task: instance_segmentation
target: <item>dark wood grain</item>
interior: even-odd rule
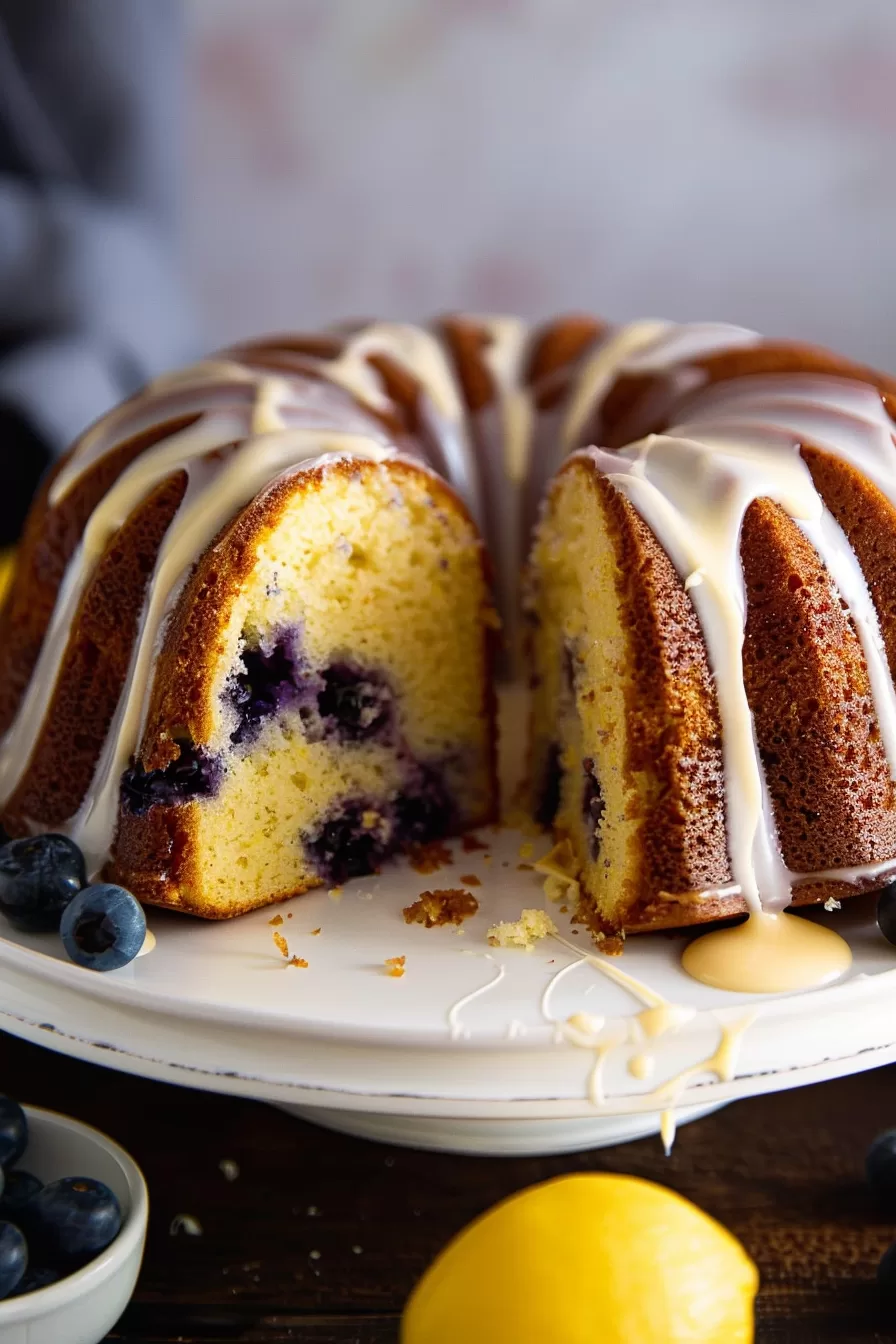
[[[763,1283],[756,1316],[758,1344],[863,1344],[896,1341],[896,1323],[880,1319],[874,1284],[876,1262],[896,1233],[896,1209],[880,1211],[863,1180],[863,1154],[876,1131],[896,1124],[896,1069],[881,1070],[802,1090],[739,1103],[681,1130],[671,1159],[665,1159],[656,1139],[608,1150],[545,1159],[483,1159],[411,1152],[331,1134],[261,1104],[158,1084],[82,1064],[0,1035],[0,1087],[11,1095],[75,1115],[111,1134],[135,1156],[148,1178],[152,1207],[147,1257],[136,1297],[111,1339],[137,1344],[307,1341],[311,1344],[394,1344],[401,1307],[415,1279],[452,1234],[498,1199],[533,1182],[567,1171],[612,1169],[659,1180],[692,1199],[740,1236],[759,1266]],[[169,1234],[177,1214],[190,1214],[202,1224],[202,1237]],[[226,1158],[239,1164],[239,1178],[228,1183],[218,1166]]]

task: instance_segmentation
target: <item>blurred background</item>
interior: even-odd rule
[[[891,284],[896,198],[896,6],[889,0],[495,0],[188,0],[186,257],[192,287],[214,338],[359,314],[422,315],[457,306],[544,314],[570,306],[624,317],[726,318],[772,333],[808,337],[893,368],[896,364],[896,301]]]
[[[93,418],[151,376],[232,338],[270,329],[306,328],[344,317],[425,317],[445,309],[512,310],[533,318],[576,307],[621,320],[637,316],[728,319],[773,334],[809,338],[887,368],[896,369],[896,303],[890,278],[896,202],[896,5],[886,0],[454,0],[0,0],[0,547],[14,538],[40,471]]]

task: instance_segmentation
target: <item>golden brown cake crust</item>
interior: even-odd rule
[[[804,444],[801,451],[818,492],[844,532],[858,559],[873,599],[880,623],[890,671],[896,678],[896,509],[874,483],[848,462],[809,444]]]
[[[611,533],[618,564],[617,589],[627,621],[635,677],[628,692],[629,756],[624,768],[633,773],[647,768],[659,779],[659,797],[646,824],[643,879],[624,918],[626,926],[662,917],[666,893],[691,893],[730,882],[725,823],[720,723],[706,652],[696,613],[668,556],[629,501],[605,478],[587,455],[572,459],[560,473],[583,472],[600,498]],[[680,918],[679,903],[675,903],[676,923]]]
[[[786,865],[797,874],[870,863],[896,855],[896,809],[888,763],[881,743],[864,655],[852,624],[822,562],[799,528],[777,504],[762,498],[749,506],[743,524],[741,552],[747,595],[747,615],[743,657],[744,681],[756,728],[757,739],[774,808],[780,844]]]
[[[764,341],[755,346],[726,350],[687,361],[687,367],[703,374],[705,381],[696,389],[744,377],[793,373],[825,375],[854,380],[876,388],[880,393],[889,415],[896,415],[896,379],[818,347],[792,342]],[[671,382],[664,375],[641,374],[619,376],[603,400],[600,415],[600,442],[608,448],[618,448],[651,432],[661,432],[679,419],[678,410],[686,403],[692,388],[683,394],[674,392]]]
[[[80,603],[60,669],[57,685],[27,770],[0,815],[0,821],[12,835],[25,830],[28,819],[52,826],[62,823],[75,814],[89,787],[127,672],[145,593],[160,545],[185,493],[187,477],[182,471],[160,483],[110,540]]]
[[[31,510],[19,548],[13,584],[0,613],[0,735],[9,728],[34,669],[68,562],[74,553],[91,513],[119,476],[142,453],[166,437],[189,427],[198,417],[194,415],[168,419],[119,445],[84,473],[57,507],[50,506],[49,497],[53,484],[77,449],[78,444],[58,462],[44,481]]]
[[[310,466],[276,480],[233,519],[201,557],[176,606],[156,668],[143,738],[135,758],[146,771],[162,769],[180,757],[180,743],[206,744],[212,731],[209,688],[226,612],[253,569],[258,542],[273,529],[297,491],[319,490],[326,473],[355,477],[378,469],[375,463],[359,459],[348,459],[325,465]],[[232,917],[256,906],[289,899],[316,884],[309,882],[287,891],[267,894],[264,901],[248,900],[242,907],[232,903],[225,911],[183,893],[195,893],[201,886],[197,877],[197,803],[157,804],[140,816],[122,808],[116,839],[105,877],[126,886],[144,903],[178,909],[207,918]],[[443,510],[460,516],[476,532],[465,506],[445,482],[426,471],[427,488]],[[489,746],[492,799],[497,799],[497,770],[491,675],[484,678],[482,714],[492,733]],[[423,469],[410,462],[392,458],[388,469],[396,477],[419,475]],[[491,631],[484,625],[486,663],[493,657]],[[480,555],[487,592],[489,573],[486,552],[480,542]],[[496,818],[493,811],[471,820],[470,825],[487,824]]]

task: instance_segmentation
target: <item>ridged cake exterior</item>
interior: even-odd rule
[[[829,901],[885,883],[896,873],[896,721],[893,583],[896,578],[896,453],[890,416],[891,380],[824,352],[765,342],[750,333],[730,332],[730,349],[702,349],[700,328],[660,333],[616,364],[589,407],[585,435],[613,448],[575,451],[552,484],[538,525],[530,565],[529,614],[534,687],[533,738],[534,804],[573,845],[582,869],[583,913],[598,935],[701,923],[748,909]]]
[[[645,321],[614,329],[583,315],[532,328],[514,317],[451,316],[427,327],[382,322],[249,342],[153,385],[89,430],[45,484],[25,531],[16,579],[0,619],[0,821],[14,834],[63,829],[82,843],[92,869],[131,886],[143,900],[217,918],[371,870],[396,849],[495,818],[493,656],[503,676],[520,674],[527,656],[532,684],[531,809],[573,845],[581,871],[581,916],[598,935],[699,924],[751,907],[827,901],[884,883],[896,873],[896,481],[890,380],[835,356],[728,326]],[[504,636],[497,652],[491,576]]]

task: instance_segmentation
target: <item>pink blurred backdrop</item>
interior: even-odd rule
[[[189,0],[189,103],[185,260],[211,335],[216,339],[261,329],[305,326],[344,316],[421,316],[447,308],[512,309],[533,316],[568,307],[594,309],[615,318],[649,314],[689,319],[712,316],[831,343],[861,357],[896,367],[896,309],[892,257],[896,207],[896,4],[885,0],[536,0]]]

